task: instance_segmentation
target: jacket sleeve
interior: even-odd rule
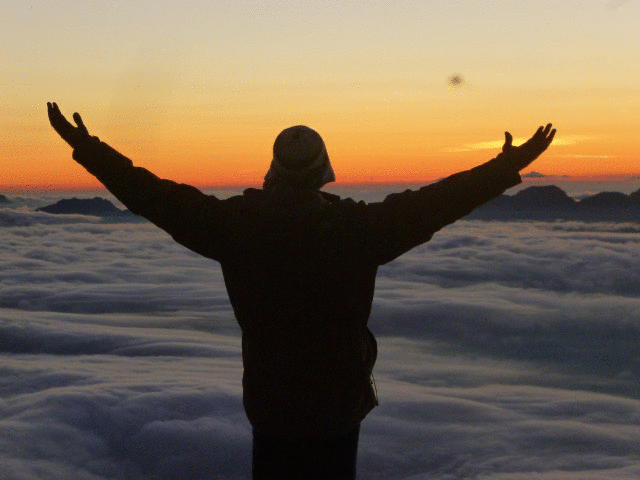
[[[385,264],[411,249],[430,240],[435,232],[468,214],[475,208],[503,193],[507,189],[522,182],[519,173],[502,153],[493,160],[469,170],[457,173],[447,178],[414,191],[409,190],[387,196],[384,201],[367,205],[367,220],[368,224],[367,253],[371,261],[379,265]]]
[[[224,242],[227,202],[205,194],[194,187],[159,178],[146,169],[133,166],[133,162],[96,137],[92,137],[90,141],[85,142],[75,148],[72,157],[92,174],[119,200],[132,212],[144,217],[171,235],[177,242],[198,253],[215,260],[220,260],[221,252]]]

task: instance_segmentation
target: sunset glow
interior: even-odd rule
[[[585,176],[640,175],[640,54],[640,2],[636,1],[434,2],[275,2],[77,1],[66,1],[12,2],[0,15],[0,42],[11,47],[0,52],[0,151],[4,166],[0,185],[7,189],[97,186],[97,182],[71,159],[71,151],[48,125],[45,102],[55,100],[69,119],[74,110],[80,112],[90,132],[160,176],[198,185],[259,185],[270,161],[272,142],[282,129],[299,123],[315,128],[325,140],[339,182],[430,181],[488,160],[500,152],[505,130],[512,132],[516,146],[548,121],[559,129],[555,143],[531,168],[547,175]],[[454,85],[449,80],[457,74],[463,81]]]

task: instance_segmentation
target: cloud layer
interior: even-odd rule
[[[371,325],[381,348],[375,372],[380,404],[363,423],[358,464],[359,479],[636,479],[640,474],[640,406],[638,349],[640,326],[640,228],[635,224],[465,222],[445,228],[433,240],[380,269]],[[102,224],[83,216],[60,217],[14,209],[1,209],[0,214],[0,471],[1,479],[250,479],[251,429],[242,410],[240,340],[218,266],[174,244],[167,235],[146,224]]]

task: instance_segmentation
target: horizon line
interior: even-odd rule
[[[539,176],[526,176],[537,171],[522,174],[522,183],[535,183],[548,181],[563,182],[625,182],[640,181],[640,174],[611,174],[589,175],[565,175],[543,174]],[[79,191],[83,192],[94,191],[108,191],[102,184],[45,184],[41,185],[31,184],[0,184],[0,193],[5,192],[38,193]],[[430,184],[448,177],[439,177],[428,179],[403,179],[377,180],[373,179],[365,181],[344,180],[344,181],[337,180],[328,184],[323,188],[340,187],[369,187],[395,185],[409,185]],[[190,184],[201,190],[230,188],[234,189],[243,188],[262,188],[262,182],[231,183],[227,182],[215,183],[204,183],[194,182]]]

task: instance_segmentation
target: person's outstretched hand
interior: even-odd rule
[[[552,129],[552,124],[547,124],[545,127],[540,126],[534,135],[522,145],[515,147],[512,144],[513,137],[509,132],[505,132],[505,142],[502,148],[503,153],[506,155],[518,170],[524,169],[546,150],[551,143],[556,133],[556,129]]]
[[[73,118],[78,127],[74,126],[64,117],[56,103],[47,102],[48,114],[51,125],[64,141],[68,143],[72,148],[76,148],[79,144],[88,140],[91,138],[79,114],[74,112]]]

